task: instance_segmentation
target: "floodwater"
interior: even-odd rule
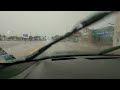
[[[29,55],[36,51],[37,49],[41,48],[47,44],[51,42],[52,41],[30,41],[32,42],[28,41],[24,42],[26,41],[0,41],[0,47],[4,49],[8,54],[12,54],[13,55],[17,58]],[[95,46],[95,45],[89,43],[81,42],[60,42],[56,44],[51,47],[49,47],[51,48],[47,50],[47,52],[50,56],[52,53],[58,52],[75,51],[90,53],[94,53],[98,52],[102,49],[103,49],[103,47]],[[105,50],[105,48],[109,48],[108,47],[104,47]]]

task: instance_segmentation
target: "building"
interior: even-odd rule
[[[106,27],[105,27],[98,29],[92,31],[92,39],[93,43],[95,43],[101,45],[101,44],[104,45],[112,45],[113,44],[113,40],[114,28],[113,26],[108,26]]]
[[[93,42],[91,41],[92,39],[92,33],[91,35],[92,31],[91,33],[92,30],[88,28],[86,28],[82,30],[76,33],[75,33],[66,39],[68,41],[81,42]]]

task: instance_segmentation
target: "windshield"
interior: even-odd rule
[[[70,32],[76,25],[76,23],[81,21],[100,11],[0,11],[0,49],[0,62],[11,60],[16,58],[25,57],[29,55],[53,41],[57,39],[65,34]],[[88,27],[87,27],[80,31],[70,36],[54,45],[47,50],[45,52],[45,56],[49,56],[77,54],[94,54],[98,53],[103,50],[111,47],[119,45],[119,23],[120,17],[119,12],[117,15],[113,14],[98,22]],[[112,54],[119,54],[119,50],[118,49],[117,53],[112,52]]]

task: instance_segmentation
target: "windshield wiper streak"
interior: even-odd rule
[[[117,47],[112,47],[108,49],[106,49],[98,53],[100,54],[97,55],[103,55],[110,52],[114,51],[118,49],[120,49],[120,46],[115,46]]]
[[[99,13],[95,15],[94,15],[91,17],[85,20],[78,25],[80,26],[75,27],[72,31],[59,38],[45,46],[41,48],[32,54],[26,57],[26,61],[30,61],[37,57],[37,56],[41,54],[53,45],[64,39],[68,37],[74,33],[75,33],[81,30],[86,27],[87,27],[92,24],[102,19],[108,15],[114,12],[101,12],[103,13]]]

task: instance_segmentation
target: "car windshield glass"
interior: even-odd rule
[[[0,30],[1,28],[0,35],[0,62],[3,62],[16,59],[17,58],[24,57],[29,55],[53,41],[64,35],[65,33],[69,33],[72,29],[72,28],[76,26],[76,23],[85,19],[94,14],[100,12],[98,11],[4,11],[0,11]],[[70,36],[54,45],[47,50],[45,52],[45,56],[58,55],[81,54],[94,54],[98,53],[103,50],[114,46],[119,45],[118,35],[119,31],[118,22],[117,24],[115,23],[120,21],[119,16],[120,18],[119,12],[116,16],[116,14],[111,15],[100,21],[88,27],[87,27],[80,31]]]

